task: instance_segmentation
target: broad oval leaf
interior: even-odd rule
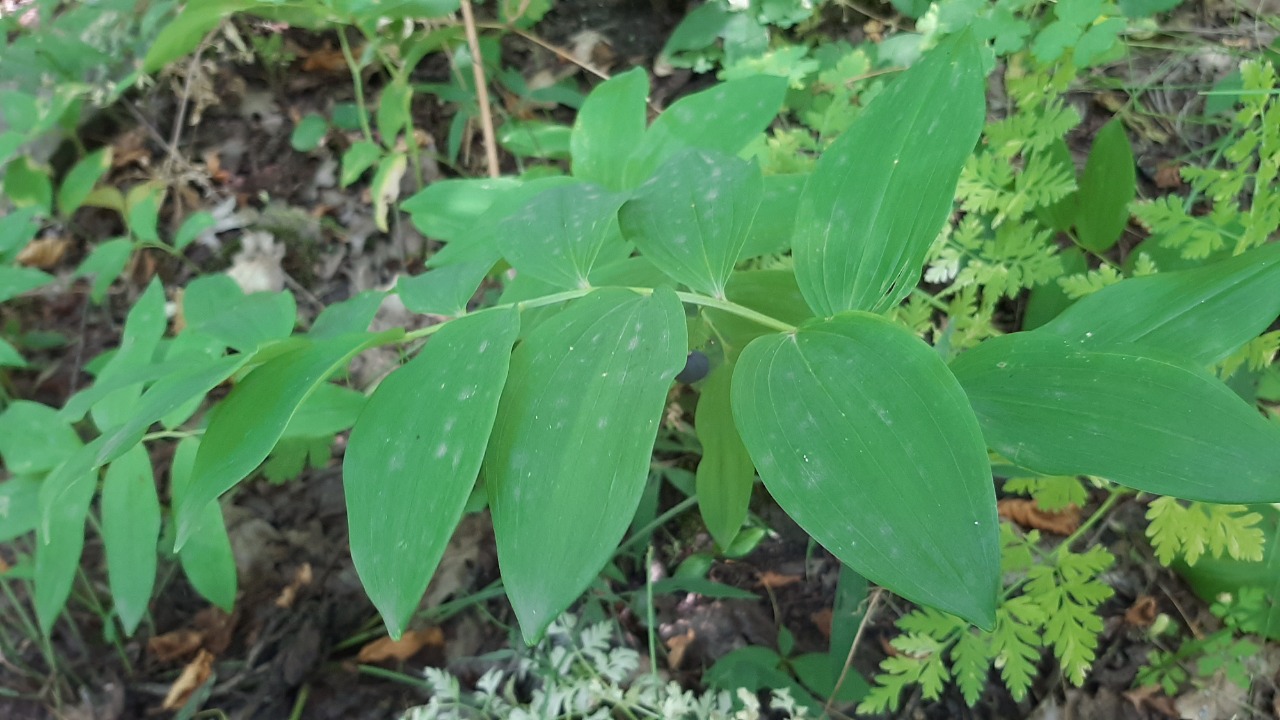
[[[34,475],[52,470],[78,450],[82,444],[70,422],[59,415],[58,411],[42,404],[23,400],[11,402],[0,415],[0,458],[9,472],[18,475]]]
[[[755,75],[750,77],[724,82],[704,91],[687,96],[674,103],[657,117],[647,130],[639,144],[628,152],[629,159],[625,174],[625,186],[631,188],[646,180],[665,160],[683,148],[698,148],[730,154],[736,154],[768,127],[782,106],[787,87],[786,78],[767,75]]]
[[[860,574],[909,599],[950,612],[985,628],[993,626],[999,577],[998,527],[993,484],[981,432],[960,386],[936,353],[910,332],[882,318],[862,313],[849,313],[803,325],[795,332],[758,338],[742,352],[733,380],[732,399],[735,420],[765,485],[782,508],[816,540]]]
[[[177,549],[181,549],[206,505],[249,475],[271,452],[298,408],[320,383],[345,366],[349,359],[363,350],[390,339],[388,333],[378,335],[358,334],[312,342],[301,342],[299,346],[272,359],[250,373],[214,411],[197,456],[190,485],[180,506],[176,508]]]
[[[417,608],[472,492],[493,426],[501,391],[506,381],[511,349],[519,329],[519,316],[514,309],[488,311],[449,322],[436,333],[418,356],[383,380],[372,395],[351,434],[343,465],[352,559],[363,584],[393,638],[398,638]]]
[[[616,75],[593,90],[587,97],[577,115],[570,140],[573,175],[581,179],[599,184],[613,191],[625,189],[623,173],[631,152],[638,146],[645,131],[646,114],[645,100],[649,90],[648,76],[644,68],[635,68],[627,72]]]
[[[112,165],[112,148],[108,147],[94,152],[81,159],[68,171],[59,188],[57,195],[58,211],[63,218],[69,218],[82,204],[97,183]]]
[[[1075,222],[1079,244],[1090,251],[1103,252],[1111,248],[1121,236],[1129,218],[1128,205],[1134,199],[1136,191],[1136,171],[1131,146],[1125,133],[1123,121],[1117,118],[1104,125],[1097,133],[1081,178],[1077,199]]]
[[[295,298],[290,292],[244,294],[236,282],[227,275],[213,274],[194,280],[186,287],[182,300],[182,309],[187,329],[207,334],[242,352],[252,352],[271,341],[287,337],[293,329],[297,315]]]
[[[974,148],[985,119],[985,85],[982,59],[975,41],[966,33],[940,44],[896,80],[861,113],[850,128],[821,156],[802,194],[792,245],[797,278],[806,298],[817,315],[824,316],[851,309],[880,312],[898,304],[916,286],[925,256],[950,211],[961,169]]]
[[[41,512],[47,519],[36,527],[37,545],[35,552],[34,603],[39,625],[46,637],[50,636],[54,622],[62,610],[70,593],[83,549],[85,520],[96,488],[96,471],[76,478],[67,484],[67,492],[61,494],[57,503],[46,504],[42,491]]]
[[[206,504],[197,519],[189,537],[177,554],[184,573],[195,590],[215,605],[227,612],[231,612],[235,603],[238,580],[235,560],[220,503],[213,502]],[[179,442],[172,462],[170,478],[171,501],[174,507],[180,506],[189,483],[200,443],[197,437],[188,437]]]
[[[494,264],[488,260],[459,262],[430,270],[415,276],[399,276],[396,287],[396,292],[408,310],[418,313],[428,313],[449,316],[459,316],[465,314],[467,305]]]
[[[109,585],[114,603],[114,608],[126,635],[131,636],[146,613],[155,581],[157,561],[157,546],[161,524],[160,509],[151,462],[144,445],[138,444],[115,461],[106,469],[101,498],[102,532],[105,548]]]
[[[1139,490],[1193,500],[1224,503],[1280,502],[1280,431],[1206,371],[1142,354],[1139,348],[1084,349],[1040,331],[1010,335],[988,341],[956,358],[951,364],[978,417],[988,444],[1016,465],[1048,475],[1096,475]]]
[[[1208,365],[1219,361],[1267,329],[1280,313],[1280,243],[1272,243],[1231,258],[1193,269],[1127,279],[1079,299],[1038,332],[1051,333],[1088,349],[1110,348],[1130,344],[1187,360],[1196,365]]]
[[[39,510],[39,498],[40,482],[32,477],[13,477],[0,483],[0,542],[7,542],[27,533],[36,527]]]
[[[685,363],[687,344],[685,314],[673,291],[660,288],[647,298],[623,289],[603,289],[571,303],[563,312],[540,323],[515,350],[484,469],[504,583],[526,640],[532,641],[588,587],[612,554],[633,517],[648,474],[650,458],[669,385]]]
[[[695,418],[697,435],[702,447],[702,456],[696,470],[696,496],[704,523],[720,548],[728,548],[746,520],[751,494],[755,479],[755,468],[733,421],[730,394],[733,366],[725,365],[712,373],[703,385],[698,401]]]
[[[551,188],[533,197],[517,212],[500,223],[497,241],[502,253],[516,270],[560,288],[589,287],[588,276],[595,265],[617,261],[629,254],[617,228],[616,214],[626,197],[591,185],[580,184]]]
[[[621,230],[656,265],[674,279],[704,294],[724,299],[726,283],[742,253],[754,218],[761,201],[763,182],[758,165],[721,153],[690,149],[677,153],[661,166],[653,177],[639,187],[617,214]]]

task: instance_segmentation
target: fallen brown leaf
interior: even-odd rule
[[[426,646],[443,646],[444,640],[443,633],[439,627],[432,627],[424,630],[410,630],[404,633],[400,640],[393,640],[387,636],[369,643],[362,647],[357,656],[357,661],[363,663],[375,663],[393,659],[403,663]]]
[[[16,259],[18,264],[43,270],[49,270],[55,267],[65,254],[70,242],[68,238],[61,236],[47,236],[32,241],[19,253]]]
[[[346,61],[340,49],[334,49],[326,44],[324,48],[304,54],[302,68],[303,72],[327,72],[346,71],[347,67]],[[354,56],[359,57],[362,52],[362,48],[351,48]]]
[[[1130,702],[1138,712],[1149,709],[1168,717],[1177,718],[1180,714],[1175,706],[1173,699],[1163,694],[1157,686],[1146,686],[1130,690],[1123,693],[1124,698]]]
[[[151,154],[146,145],[146,133],[143,127],[139,126],[119,136],[112,145],[112,167],[120,168],[135,164],[145,167],[150,164]]]
[[[1031,499],[1008,498],[998,501],[998,515],[1025,528],[1041,530],[1050,533],[1064,536],[1069,535],[1078,528],[1081,520],[1079,507],[1071,505],[1062,510],[1052,512],[1043,510]]]
[[[189,655],[200,649],[204,640],[204,632],[184,628],[152,637],[147,644],[148,653],[156,660],[162,663],[168,663],[173,662]]]
[[[759,582],[761,586],[770,589],[775,589],[788,586],[801,580],[800,575],[784,575],[771,570],[763,572],[759,576]]]
[[[195,659],[188,663],[170,688],[162,704],[162,710],[175,710],[183,706],[194,692],[212,675],[212,663],[215,657],[211,653],[201,650]]]
[[[292,607],[301,588],[311,584],[313,577],[312,567],[309,562],[305,562],[296,569],[293,578],[289,585],[285,587],[275,601],[275,605],[280,608],[285,609]]]
[[[677,635],[667,639],[664,643],[668,649],[667,662],[669,669],[674,670],[679,670],[683,662],[683,658],[688,648],[696,638],[695,631],[691,628],[681,635]]]
[[[1124,619],[1127,624],[1139,627],[1149,627],[1155,620],[1158,614],[1158,607],[1155,597],[1144,595],[1137,598],[1131,606],[1125,611]]]
[[[828,608],[823,609],[815,612],[810,615],[810,620],[826,638],[830,639],[832,631],[834,615],[832,609]]]
[[[197,613],[192,623],[194,628],[204,635],[203,647],[216,656],[223,654],[230,644],[237,617],[215,606],[208,606]]]
[[[1184,184],[1180,172],[1180,167],[1176,164],[1171,162],[1162,164],[1157,168],[1154,180],[1158,188],[1165,189],[1178,189]]]

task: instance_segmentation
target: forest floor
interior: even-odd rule
[[[55,634],[54,649],[76,692],[56,694],[0,665],[0,686],[44,702],[0,698],[0,716],[12,720],[58,717],[80,720],[119,720],[154,716],[185,670],[203,664],[204,707],[237,719],[383,720],[426,700],[426,690],[415,682],[425,666],[446,666],[468,683],[492,663],[482,657],[517,643],[512,613],[499,591],[494,537],[484,515],[469,516],[459,529],[423,604],[437,611],[401,644],[390,646],[351,566],[339,469],[344,439],[338,436],[330,463],[285,483],[249,481],[223,502],[242,582],[235,612],[227,616],[201,599],[174,568],[163,565],[150,619],[136,638],[117,645],[105,640],[101,618],[76,603]],[[302,154],[289,145],[296,119],[353,99],[350,78],[331,36],[277,27],[294,59],[282,67],[239,61],[229,53],[206,53],[195,88],[167,78],[147,92],[131,95],[83,129],[85,145],[115,147],[112,177],[123,184],[164,173],[189,177],[176,203],[271,226],[286,243],[284,257],[236,252],[235,245],[198,247],[184,264],[159,254],[139,254],[102,306],[91,305],[84,283],[65,283],[3,311],[28,332],[61,333],[73,341],[33,359],[37,370],[13,374],[11,394],[57,406],[92,381],[82,366],[114,342],[133,299],[154,275],[176,289],[199,273],[256,264],[284,274],[306,323],[326,305],[421,271],[435,243],[401,219],[387,235],[376,231],[367,191],[335,188],[336,154],[325,149]],[[1167,614],[1195,635],[1217,622],[1178,576],[1157,563],[1142,533],[1144,505],[1130,498],[1114,509],[1087,540],[1106,547],[1119,559],[1106,580],[1117,592],[1100,610],[1105,622],[1096,663],[1083,688],[1069,687],[1047,656],[1029,698],[1016,702],[995,678],[973,708],[953,689],[933,703],[908,695],[897,718],[1057,718],[1274,717],[1280,654],[1273,645],[1258,654],[1257,679],[1250,694],[1215,684],[1176,699],[1135,687],[1135,675],[1155,643],[1147,629],[1158,614]],[[782,627],[794,636],[796,654],[826,649],[839,564],[771,505],[761,490],[752,508],[773,530],[749,556],[716,562],[707,577],[752,593],[753,599],[717,599],[681,594],[655,601],[665,671],[694,688],[714,660],[746,644],[776,647]],[[632,0],[560,0],[535,30],[548,44],[577,50],[611,73],[652,63],[683,11],[682,3]],[[651,539],[656,554],[647,566],[641,553],[618,557],[626,581],[610,581],[609,595],[594,591],[596,606],[615,612],[629,644],[647,654],[646,628],[627,606],[610,600],[643,587],[650,573],[668,573],[690,554],[713,546],[693,511],[658,528]],[[869,678],[886,654],[905,602],[892,598],[869,617],[853,667]],[[584,87],[598,81],[544,48],[511,35],[505,39],[505,63],[530,77],[542,71],[580,78]],[[1155,133],[1135,143],[1144,182],[1155,183],[1165,164],[1204,138]],[[870,24],[894,12],[887,5],[860,12],[849,5],[831,16],[829,34],[859,41]],[[1108,113],[1105,92],[1075,97],[1087,120],[1070,140],[1082,156]],[[438,144],[447,135],[453,109],[426,97],[414,105],[414,123]],[[710,82],[686,70],[655,78],[654,104],[661,107]],[[485,174],[478,130],[464,147],[459,167],[434,167],[434,178]],[[101,542],[91,532],[85,551],[85,580],[106,595]],[[1229,31],[1213,13],[1194,3],[1179,20],[1212,35]],[[357,388],[397,360],[376,357],[354,371]],[[450,69],[443,60],[424,62],[416,80],[444,82]],[[655,455],[655,464],[689,470],[692,458],[675,451]],[[52,272],[73,268],[84,252],[74,245],[49,266]],[[179,103],[186,103],[191,122],[178,127],[176,147],[168,148]],[[671,407],[692,409],[692,392],[674,390]],[[391,325],[423,320],[386,311],[376,321]],[[1120,81],[1123,72],[1145,73],[1142,64],[1105,70]],[[679,500],[659,495],[659,512]],[[503,157],[503,171],[517,171],[515,159]]]

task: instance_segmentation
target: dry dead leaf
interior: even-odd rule
[[[235,280],[246,294],[261,292],[279,292],[283,290],[285,281],[284,272],[281,266],[286,250],[284,243],[277,243],[271,233],[262,231],[248,231],[241,235],[241,250],[233,256],[233,265],[226,273]]]
[[[19,253],[16,259],[18,264],[43,270],[49,270],[55,267],[64,256],[70,244],[69,238],[54,235],[43,237],[32,241]]]
[[[1177,189],[1182,187],[1183,181],[1180,172],[1180,166],[1175,163],[1169,162],[1161,164],[1157,169],[1154,180],[1158,188],[1165,189]]]
[[[427,646],[444,646],[444,637],[440,627],[432,627],[424,630],[410,630],[405,632],[399,641],[384,637],[369,643],[362,647],[357,656],[357,661],[363,663],[375,663],[393,659],[402,663]]]
[[[304,562],[298,567],[290,584],[284,588],[275,601],[275,605],[282,609],[289,609],[297,599],[298,592],[313,581],[312,565],[308,562]]]
[[[694,631],[691,627],[683,634],[674,636],[667,639],[664,643],[668,649],[667,662],[669,669],[674,670],[679,670],[688,648],[697,637]]]
[[[759,582],[761,586],[770,589],[776,589],[788,586],[801,580],[800,575],[784,575],[771,570],[763,572],[759,576]]]
[[[830,639],[832,631],[834,615],[832,609],[827,608],[811,613],[810,618],[811,622],[815,625],[825,638]]]
[[[204,635],[203,647],[216,656],[222,654],[229,647],[236,622],[236,616],[228,613],[215,606],[208,606],[197,613],[192,622],[193,627]]]
[[[139,126],[118,136],[112,145],[111,162],[113,168],[120,168],[135,164],[145,167],[150,164],[151,154],[146,145],[146,136],[144,127]]]
[[[303,72],[328,72],[347,71],[346,61],[340,49],[334,49],[326,43],[323,48],[302,55],[303,59],[302,68]],[[358,47],[352,49],[354,57],[360,57],[363,49]]]
[[[871,20],[863,24],[863,30],[869,40],[874,43],[881,43],[884,39],[885,24],[877,20]]]
[[[212,673],[212,663],[214,659],[214,655],[202,649],[194,660],[188,663],[170,688],[162,704],[162,710],[175,710],[183,706],[194,692],[207,680]]]
[[[184,628],[155,636],[149,639],[147,645],[148,653],[157,661],[163,663],[170,663],[192,654],[202,647],[204,640],[204,633],[191,629]]]
[[[1079,508],[1072,504],[1062,510],[1050,512],[1041,509],[1034,501],[1029,499],[1010,498],[998,501],[998,515],[1002,518],[1013,522],[1025,528],[1041,530],[1053,534],[1065,536],[1069,535],[1079,527],[1081,516]]]
[[[1149,627],[1155,620],[1158,614],[1158,606],[1154,596],[1144,595],[1137,598],[1131,606],[1126,611],[1124,617],[1125,622],[1136,627]]]

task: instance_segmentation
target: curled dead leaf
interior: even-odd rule
[[[70,243],[67,237],[60,236],[47,236],[32,241],[20,251],[16,259],[19,265],[46,270],[54,268],[64,256]]]
[[[357,661],[363,663],[375,663],[390,660],[404,662],[427,646],[444,646],[444,637],[440,627],[431,627],[423,630],[410,630],[405,632],[399,640],[393,640],[389,637],[384,637],[369,643],[362,647],[357,656]]]
[[[689,647],[696,638],[695,632],[691,627],[685,633],[668,638],[664,643],[668,649],[667,660],[667,664],[670,670],[679,670],[683,662],[683,659]]]
[[[334,49],[326,43],[321,49],[308,53],[304,53],[302,68],[303,72],[335,72],[347,70],[346,60],[340,49]],[[358,47],[351,50],[356,58],[361,56],[363,49]]]
[[[201,648],[204,640],[204,633],[196,630],[184,628],[155,636],[149,639],[147,644],[148,654],[160,663],[170,663],[192,654]]]
[[[1180,172],[1180,167],[1175,163],[1169,162],[1162,164],[1157,168],[1154,179],[1158,188],[1165,189],[1178,189],[1184,184]]]
[[[811,614],[810,617],[811,622],[815,625],[825,638],[830,639],[832,631],[834,615],[832,609],[828,608],[824,608]]]
[[[1078,528],[1081,520],[1080,508],[1072,504],[1059,511],[1044,511],[1033,500],[1016,498],[998,500],[998,516],[1025,528],[1039,530],[1057,535],[1068,536]]]
[[[311,584],[313,580],[313,570],[309,562],[305,562],[295,570],[294,576],[289,585],[283,589],[275,601],[275,605],[280,608],[285,609],[292,607],[300,590],[304,587]]]
[[[1155,620],[1158,614],[1158,607],[1155,597],[1144,595],[1137,598],[1131,606],[1125,611],[1124,619],[1127,624],[1139,627],[1149,627]]]
[[[801,580],[800,575],[786,575],[770,570],[764,572],[759,575],[759,582],[761,586],[770,589],[775,589],[788,586]]]
[[[182,672],[171,686],[162,704],[162,710],[176,710],[184,705],[194,692],[206,682],[212,673],[213,654],[202,649],[197,656],[185,666]]]

